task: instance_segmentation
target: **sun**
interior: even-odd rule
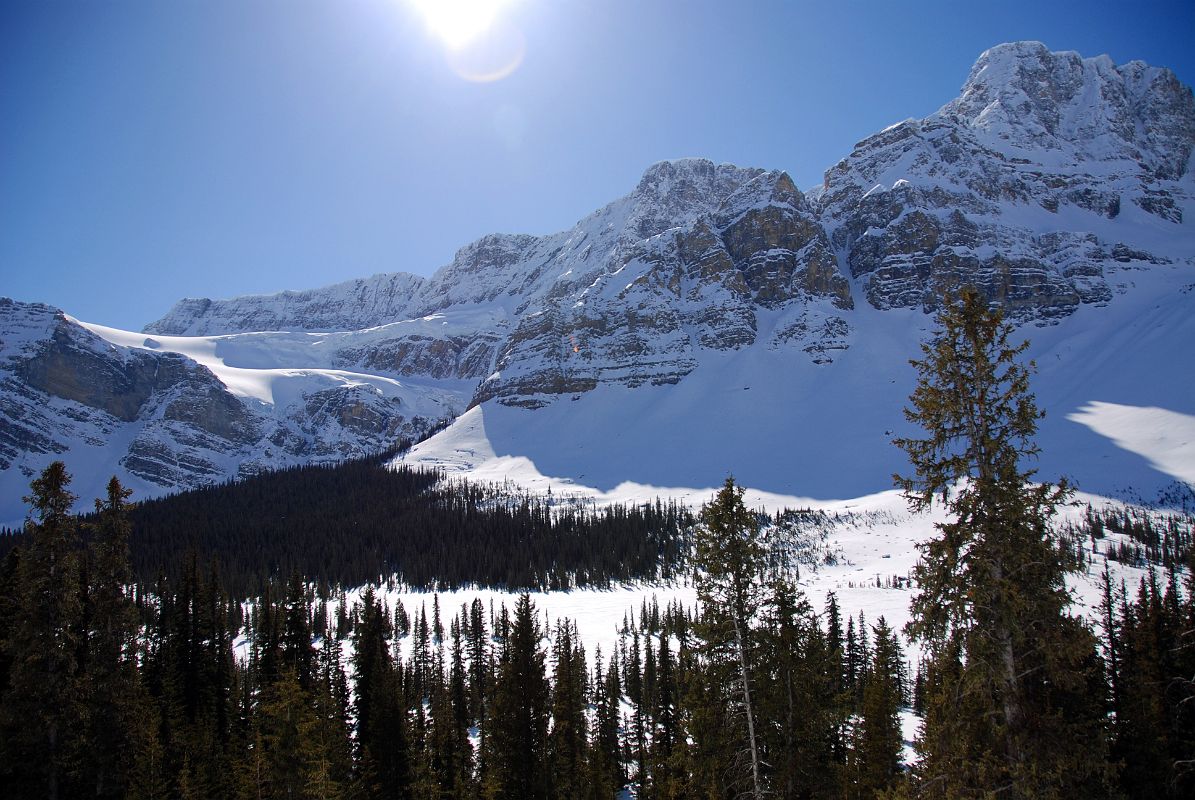
[[[450,49],[455,50],[466,47],[485,33],[493,24],[504,7],[511,5],[514,0],[408,0],[424,18],[430,30]]]

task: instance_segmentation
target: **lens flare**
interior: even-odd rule
[[[461,77],[472,82],[485,83],[501,80],[514,72],[522,63],[526,50],[526,42],[521,32],[512,25],[499,21],[485,35],[458,49],[447,48],[446,57],[448,65]]]
[[[512,0],[409,0],[423,17],[430,30],[451,50],[460,50],[483,36],[494,24],[503,8],[509,5]]]

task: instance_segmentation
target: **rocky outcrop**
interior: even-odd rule
[[[502,338],[502,330],[480,330],[472,335],[451,335],[440,337],[419,333],[389,338],[359,346],[351,346],[338,350],[334,361],[337,366],[362,370],[375,373],[430,377],[437,379],[481,379],[489,373]]]
[[[834,242],[873,307],[935,307],[944,290],[969,282],[1020,319],[1050,320],[1069,314],[1080,304],[1106,302],[1111,295],[1104,273],[1113,263],[1115,226],[1107,224],[1125,214],[1146,214],[1163,224],[1181,224],[1181,208],[1194,194],[1189,164],[1195,141],[1195,101],[1170,71],[1134,62],[1118,67],[1105,56],[1085,59],[1074,53],[1053,53],[1037,42],[1001,45],[981,55],[958,98],[927,119],[904,121],[858,143],[852,154],[827,172],[824,185],[810,193]]]
[[[633,197],[658,191],[662,182],[689,187],[700,181],[728,192],[718,202],[699,209],[687,191],[675,211],[679,224],[666,228],[660,216],[630,212],[620,241],[580,280],[561,281],[534,311],[523,317],[501,349],[493,372],[479,387],[472,404],[494,399],[509,405],[538,407],[561,395],[577,395],[607,383],[632,387],[676,383],[702,363],[704,351],[731,351],[752,346],[758,338],[758,316],[797,307],[850,309],[853,305],[849,281],[841,272],[827,236],[803,197],[785,172],[742,171],[733,182],[707,162],[689,161],[651,169]],[[830,363],[832,346],[816,347],[816,328],[811,328],[802,344],[817,350],[817,363]],[[691,170],[696,177],[686,178],[683,171]]]

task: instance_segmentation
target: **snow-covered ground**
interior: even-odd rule
[[[849,616],[857,621],[861,612],[870,628],[882,616],[898,634],[910,619],[910,601],[917,591],[907,580],[918,557],[916,545],[935,535],[933,524],[946,518],[939,508],[929,513],[911,514],[902,496],[894,490],[858,500],[820,505],[825,523],[818,526],[827,535],[821,549],[833,556],[833,563],[820,563],[815,569],[803,565],[798,584],[816,612],[823,614],[828,593],[833,592],[840,607],[844,628]],[[696,602],[696,590],[687,580],[667,583],[638,583],[609,588],[529,593],[546,631],[551,631],[559,619],[575,621],[590,660],[599,646],[606,660],[616,645],[623,620],[638,620],[641,606],[657,601],[661,611],[674,600],[692,609]],[[503,605],[512,611],[519,593],[486,588],[466,588],[434,592],[383,585],[375,588],[377,596],[392,612],[400,601],[413,620],[424,609],[430,622],[437,599],[444,626],[475,599],[481,600],[488,616],[491,608],[498,613]],[[1134,587],[1146,572],[1106,558],[1105,553],[1127,537],[1110,531],[1098,544],[1088,573],[1071,577],[1068,585],[1075,601],[1072,611],[1098,623],[1098,578],[1107,562],[1114,580]],[[1081,521],[1089,504],[1098,510],[1124,510],[1124,504],[1080,493],[1071,505],[1060,510],[1059,523]],[[919,652],[901,634],[908,661],[915,665]],[[346,593],[350,605],[360,600],[364,586]],[[409,652],[410,639],[404,641],[404,652]]]

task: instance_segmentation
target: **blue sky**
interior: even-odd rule
[[[1053,48],[1171,67],[1188,86],[1195,80],[1195,2],[1008,2],[731,2],[636,0],[510,0],[494,30],[521,59],[507,78],[483,83],[465,79],[411,0],[3,0],[0,4],[0,295],[50,303],[88,321],[138,330],[184,296],[218,297],[308,288],[391,270],[430,274],[468,242],[488,232],[553,233],[631,189],[648,164],[685,155],[788,171],[805,190],[862,138],[902,118],[926,116],[956,95],[979,52],[999,42],[1035,38]]]

